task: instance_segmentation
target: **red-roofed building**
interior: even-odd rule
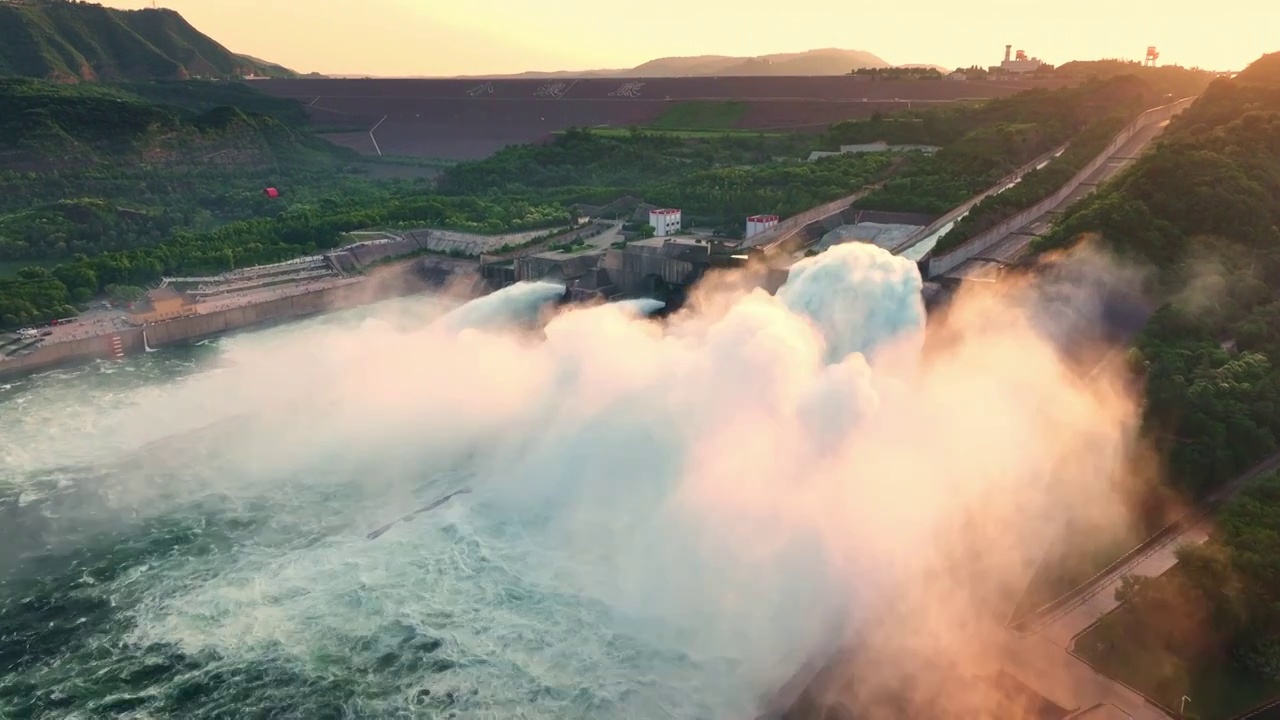
[[[649,224],[654,227],[656,237],[662,237],[672,235],[680,231],[682,222],[681,217],[681,211],[678,209],[654,209],[649,212]]]
[[[757,215],[748,217],[745,237],[750,238],[767,231],[777,225],[779,220],[778,215]]]

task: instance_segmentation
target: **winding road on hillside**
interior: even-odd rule
[[[1280,452],[1264,460],[1216,491],[1198,507],[1160,531],[1071,592],[1046,606],[1020,625],[1027,631],[1048,637],[1061,647],[1069,649],[1074,638],[1119,605],[1113,594],[1124,576],[1131,575],[1153,577],[1161,575],[1176,564],[1176,552],[1179,547],[1200,544],[1208,539],[1212,525],[1212,513],[1251,482],[1280,469]]]
[[[1162,134],[1170,122],[1153,123],[1141,129],[1114,153],[1071,194],[1052,209],[1011,232],[974,260],[1011,263],[1027,252],[1032,241],[1047,232],[1053,222],[1059,214],[1131,165],[1141,156],[1154,140]],[[962,272],[966,266],[961,265],[954,273]]]

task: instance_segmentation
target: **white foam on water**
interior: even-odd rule
[[[404,674],[391,695],[368,700],[381,712],[403,707],[421,689],[462,697],[458,710],[482,717],[742,717],[802,664],[880,604],[906,596],[922,602],[939,532],[955,523],[956,509],[996,505],[987,520],[1005,565],[1027,566],[1055,525],[1051,510],[1065,498],[1045,493],[1045,479],[1065,470],[1083,477],[1067,494],[1093,502],[1112,497],[1109,471],[1124,447],[1126,414],[1070,381],[1052,349],[1011,317],[928,365],[920,361],[925,316],[915,266],[872,246],[850,243],[799,263],[777,297],[754,291],[654,322],[652,303],[630,302],[561,312],[536,331],[529,326],[564,289],[551,283],[520,284],[448,313],[332,326],[318,323],[222,343],[231,367],[154,387],[132,387],[119,409],[89,413],[132,453],[157,424],[195,438],[151,447],[159,472],[117,482],[113,503],[139,513],[184,513],[205,496],[262,523],[253,540],[224,553],[168,558],[148,568],[131,643],[171,643],[193,655],[287,663],[314,677],[330,672],[336,657],[376,655],[408,635],[442,643],[428,655],[448,667]],[[365,532],[464,484],[473,490],[371,542]],[[1000,438],[999,451],[980,448],[983,438]],[[972,609],[957,601],[939,614]]]

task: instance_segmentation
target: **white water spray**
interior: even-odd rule
[[[368,700],[383,713],[423,694],[466,698],[462,712],[505,717],[741,717],[841,631],[887,603],[935,597],[936,619],[974,611],[966,594],[954,600],[931,572],[958,512],[987,511],[995,576],[1026,569],[1072,502],[1094,511],[1108,502],[1129,409],[1073,382],[1051,348],[1006,308],[1009,318],[926,365],[919,360],[924,314],[915,266],[873,247],[850,243],[800,263],[776,298],[759,291],[735,296],[715,313],[686,310],[661,323],[643,317],[657,307],[641,301],[570,310],[550,319],[539,336],[508,330],[537,318],[564,288],[550,283],[520,284],[417,326],[371,321],[338,331],[321,323],[227,343],[231,369],[191,377],[102,419],[123,437],[193,414],[243,419],[171,454],[168,473],[120,485],[115,508],[146,514],[180,513],[198,498],[214,498],[264,522],[258,538],[229,556],[175,557],[153,568],[129,640],[141,648],[155,642],[242,662],[284,662],[310,675],[393,627],[443,639],[449,671],[400,678],[393,696]],[[370,543],[367,531],[464,483],[474,490]],[[1064,471],[1078,478],[1073,486],[1046,489]]]

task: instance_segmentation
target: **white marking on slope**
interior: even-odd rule
[[[378,155],[382,157],[382,153],[374,135],[374,131],[388,118],[385,114],[384,117],[369,131],[369,135]]]

